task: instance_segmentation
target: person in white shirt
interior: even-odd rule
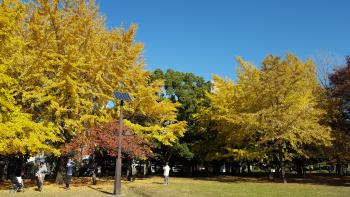
[[[47,173],[47,169],[46,165],[42,162],[40,162],[40,163],[37,170],[36,174],[37,180],[37,186],[39,191],[41,192],[43,187],[43,182],[45,178],[45,174]]]
[[[16,177],[18,182],[21,186],[22,187],[24,187],[23,180],[21,176],[18,176]]]
[[[168,181],[169,177],[170,168],[168,164],[168,161],[164,167],[163,168],[164,172],[163,176],[164,174],[164,184],[167,185],[168,185]]]

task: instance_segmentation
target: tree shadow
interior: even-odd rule
[[[144,193],[142,190],[142,189],[132,186],[128,188],[133,192],[142,196],[143,197],[152,197],[152,195]]]
[[[315,175],[308,175],[302,178],[294,177],[292,177],[286,180],[290,183],[311,184],[318,185],[322,185],[337,186],[350,187],[350,176],[345,176],[341,177],[335,176]],[[281,182],[283,181],[281,180],[280,180]]]
[[[165,184],[162,182],[152,182],[152,184]]]
[[[112,192],[108,192],[101,189],[103,188],[95,188],[91,186],[88,186],[88,188],[92,189],[99,192],[110,195],[114,194]]]
[[[291,175],[287,177],[287,182],[290,183],[305,184],[322,185],[335,186],[350,187],[350,176],[345,176],[341,177],[325,175],[306,175],[302,178],[299,178],[294,175],[295,176]],[[251,176],[227,176],[205,177],[197,177],[192,179],[198,180],[213,181],[229,183],[247,182],[254,183],[283,183],[282,179],[278,177],[273,179],[272,181],[268,179],[268,178],[267,174],[266,177],[259,176],[255,177]]]

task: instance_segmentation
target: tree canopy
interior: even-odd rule
[[[76,157],[84,155],[89,155],[93,154],[98,151],[105,152],[111,156],[117,156],[117,147],[119,146],[118,142],[119,122],[117,121],[113,121],[87,129],[84,133],[81,133],[74,138],[71,142],[64,147],[64,151],[67,155],[72,153]],[[122,152],[132,158],[136,158],[143,159],[147,158],[151,154],[150,150],[149,145],[144,139],[134,134],[134,132],[128,128],[124,127],[123,131],[122,146]]]
[[[300,155],[305,156],[308,154],[306,150],[307,145],[327,146],[331,144],[330,130],[328,126],[320,123],[326,111],[319,106],[322,94],[322,89],[318,83],[314,64],[309,59],[304,63],[291,54],[287,54],[285,60],[279,57],[269,56],[265,58],[260,69],[238,57],[238,62],[240,66],[238,70],[238,78],[236,83],[230,80],[226,80],[214,75],[214,87],[212,93],[207,93],[210,100],[210,107],[204,108],[198,116],[200,121],[205,120],[203,117],[209,116],[211,121],[215,122],[215,130],[219,133],[220,139],[225,139],[225,145],[227,152],[236,156],[260,159],[275,160],[279,162],[284,162]]]
[[[59,154],[58,150],[54,148],[53,143],[60,141],[58,129],[50,122],[42,120],[36,121],[32,119],[32,114],[23,111],[24,106],[22,104],[18,99],[21,93],[18,88],[19,84],[21,83],[16,76],[9,75],[11,69],[25,60],[23,55],[24,51],[25,42],[20,35],[22,28],[21,23],[25,14],[23,11],[25,8],[18,4],[10,5],[5,2],[0,7],[0,77],[0,155],[19,154],[31,154],[31,155],[43,152],[51,152],[57,154]]]
[[[114,157],[117,145],[116,133],[118,122],[114,121],[119,116],[120,108],[113,95],[113,91],[128,92],[131,96],[133,101],[124,103],[124,125],[134,135],[125,137],[123,143],[123,153],[133,158],[144,159],[152,154],[163,160],[192,164],[223,160],[251,162],[260,162],[271,168],[276,167],[280,168],[285,181],[285,163],[289,161],[319,157],[337,161],[338,166],[350,159],[350,60],[348,56],[346,64],[330,74],[325,86],[321,86],[316,76],[316,67],[310,59],[303,61],[291,54],[281,57],[270,55],[265,58],[259,67],[238,57],[237,80],[227,79],[214,75],[212,81],[207,81],[192,73],[181,72],[170,69],[165,72],[159,69],[152,72],[145,69],[144,44],[136,41],[137,26],[133,24],[128,27],[108,28],[94,0],[39,0],[31,1],[9,0],[0,0],[0,156],[14,155],[27,156],[42,153],[58,155],[71,151],[78,154],[82,147],[87,154],[93,154],[98,149],[102,149]],[[108,108],[113,101],[114,109]]]
[[[338,164],[337,173],[342,176],[342,169],[341,164],[345,161],[350,160],[350,156],[349,152],[350,148],[350,135],[349,131],[350,127],[350,57],[347,57],[346,65],[342,66],[329,75],[330,85],[328,89],[329,95],[329,101],[331,104],[329,108],[330,112],[330,124],[332,127],[332,135],[334,138],[333,145],[330,149],[328,153],[331,153],[331,159],[336,159]]]
[[[187,130],[184,136],[180,138],[176,142],[173,147],[161,146],[160,145],[156,146],[159,149],[163,149],[161,150],[155,151],[159,153],[167,160],[171,159],[172,157],[178,160],[190,160],[195,156],[193,147],[195,142],[199,139],[198,132],[198,128],[194,120],[194,115],[197,111],[201,104],[205,98],[205,92],[210,89],[210,82],[204,80],[203,77],[197,76],[192,73],[181,72],[170,69],[165,72],[157,68],[153,73],[151,77],[152,81],[160,80],[164,80],[164,91],[159,94],[162,99],[170,99],[174,103],[179,102],[182,104],[176,107],[178,108],[177,116],[178,120],[186,121],[188,124]]]
[[[46,141],[57,142],[63,140],[67,141],[87,128],[97,124],[107,122],[117,115],[116,111],[106,108],[107,101],[114,100],[112,93],[114,89],[130,93],[134,101],[125,105],[127,125],[143,138],[147,140],[156,140],[165,144],[171,144],[185,132],[186,121],[177,121],[176,115],[178,103],[174,103],[167,99],[159,99],[156,92],[161,92],[162,81],[156,81],[150,82],[150,73],[144,69],[144,62],[142,54],[144,44],[135,42],[136,26],[132,25],[129,29],[122,28],[106,29],[104,20],[94,1],[84,1],[42,0],[26,2],[3,0],[1,4],[1,40],[5,44],[1,46],[1,70],[2,78],[1,84],[6,92],[2,105],[7,105],[9,109],[2,108],[4,112],[10,109],[17,113],[19,119],[11,116],[13,120],[3,119],[4,124],[9,125],[12,121],[18,128],[24,126],[19,120],[28,119],[34,133],[46,136],[38,141]],[[12,103],[16,109],[5,103],[5,98],[7,103]],[[11,132],[15,133],[17,129],[13,128]],[[15,139],[22,135],[14,135]],[[57,149],[53,149],[57,153]]]

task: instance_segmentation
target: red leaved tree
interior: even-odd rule
[[[78,135],[74,137],[70,143],[65,145],[63,152],[67,154],[73,154],[76,159],[80,156],[87,155],[92,155],[93,171],[93,184],[96,184],[96,164],[95,160],[97,151],[101,150],[106,151],[108,155],[113,156],[117,156],[118,144],[119,125],[119,121],[114,120],[114,121],[106,123],[93,127]],[[128,128],[124,126],[122,133],[123,134],[122,141],[122,150],[123,156],[125,156],[128,162],[128,171],[130,171],[131,163],[132,159],[136,158],[141,159],[145,159],[150,154],[150,150],[149,145],[143,138],[135,134]]]

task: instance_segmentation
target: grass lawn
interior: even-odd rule
[[[153,197],[176,197],[181,196],[196,197],[237,196],[298,196],[339,196],[343,197],[350,196],[350,177],[339,179],[335,177],[315,177],[300,179],[290,179],[290,183],[286,184],[275,182],[269,182],[264,178],[234,177],[230,177],[220,176],[222,177],[204,178],[176,178],[170,177],[169,185],[162,185],[162,177],[155,177],[138,179],[134,182],[122,182],[124,196],[136,197],[140,196]],[[18,194],[9,193],[9,187],[8,183],[0,185],[0,196],[49,196],[64,196],[71,197],[75,196],[90,197],[111,196],[113,189],[113,180],[100,180],[98,185],[89,185],[89,179],[75,179],[71,191],[65,191],[63,185],[58,185],[50,183],[46,183],[42,192],[36,191],[32,181],[28,180],[25,183],[27,187],[24,193],[16,193]]]
[[[162,179],[159,177],[154,177],[150,179],[138,180],[134,183],[127,184],[127,187],[137,193],[143,196],[158,197],[164,196],[169,197],[181,196],[196,197],[201,197],[206,196],[210,197],[229,196],[264,196],[268,197],[275,196],[309,196],[339,196],[343,197],[350,196],[350,179],[347,178],[342,180],[335,178],[330,178],[326,177],[327,181],[320,179],[291,179],[293,183],[283,184],[284,183],[269,182],[262,178],[250,178],[228,177],[220,177],[199,179],[181,178],[170,178],[170,182],[167,186],[162,184]]]

